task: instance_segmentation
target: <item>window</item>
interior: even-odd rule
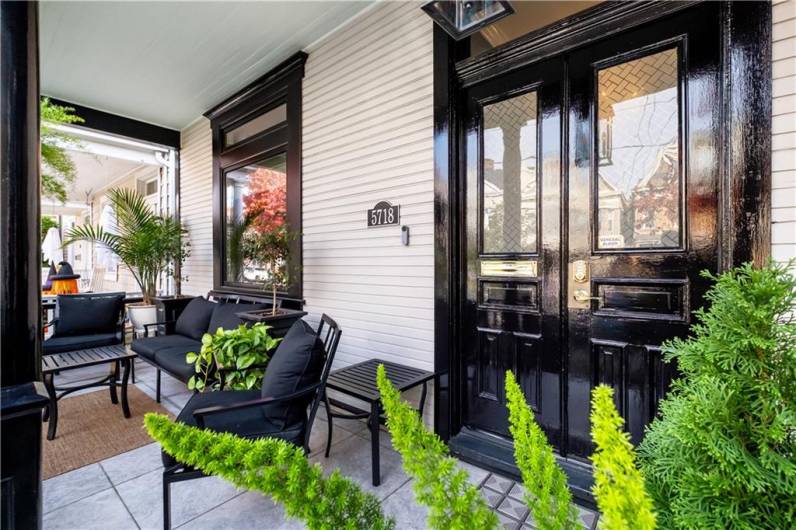
[[[306,54],[299,53],[263,77],[205,114],[211,121],[213,132],[214,192],[214,289],[259,294],[275,278],[278,282],[280,296],[284,298],[301,298],[301,129],[301,82]],[[273,263],[263,256],[262,236],[285,233],[288,249],[286,260]],[[287,275],[276,275],[277,270]]]

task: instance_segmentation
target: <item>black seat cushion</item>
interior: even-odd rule
[[[210,333],[215,333],[219,327],[225,330],[235,329],[240,325],[245,322],[235,315],[238,313],[252,311],[270,308],[270,304],[257,304],[219,303],[215,305],[207,330]]]
[[[46,355],[65,352],[118,344],[122,343],[120,334],[112,333],[100,333],[89,335],[55,336],[48,339],[43,342],[43,349],[42,353]]]
[[[157,366],[176,377],[178,379],[185,383],[195,374],[194,364],[188,364],[186,361],[186,354],[191,351],[198,352],[199,349],[187,350],[183,347],[179,347],[161,349],[156,352],[154,360]]]
[[[261,393],[263,397],[278,397],[290,394],[320,381],[325,355],[323,344],[311,327],[302,320],[298,320],[290,328],[270,360],[263,378]],[[304,399],[270,404],[265,407],[265,414],[270,420],[278,425],[287,425],[300,422],[302,417],[306,417],[306,407],[313,397],[309,395]]]
[[[299,446],[303,444],[304,434],[304,423],[299,423],[284,429],[270,421],[265,415],[262,407],[253,407],[234,411],[223,412],[205,417],[205,427],[214,431],[232,433],[242,437],[251,438],[271,437],[280,438]],[[194,394],[177,417],[177,421],[192,426],[198,426],[193,414],[196,409],[214,406],[227,406],[233,404],[260,398],[259,390],[251,391],[222,391],[198,393]],[[177,462],[165,452],[162,453],[164,466],[169,467]]]
[[[209,301],[201,297],[196,297],[188,303],[178,318],[175,325],[175,333],[198,340],[207,332],[211,316],[217,304]]]
[[[58,295],[56,305],[56,322],[53,336],[57,337],[79,335],[88,335],[114,332],[119,328],[125,297],[125,293],[104,293],[98,294]]]
[[[132,342],[131,349],[138,354],[150,361],[154,361],[156,352],[167,349],[181,348],[185,353],[192,352],[198,352],[201,348],[201,342],[188,337],[174,334],[175,335],[166,335],[134,339]]]

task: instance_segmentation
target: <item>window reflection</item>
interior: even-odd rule
[[[598,249],[642,248],[671,248],[680,246],[680,212],[679,125],[677,50],[672,49],[599,70],[598,75],[598,114],[597,139]]]
[[[286,155],[282,153],[259,162],[225,173],[226,205],[226,281],[234,283],[252,283],[260,284],[269,280],[271,273],[267,266],[259,261],[257,257],[247,255],[245,241],[246,237],[276,230],[285,225],[287,213],[286,172]]]
[[[537,92],[530,92],[525,94],[484,107],[483,148],[483,207],[482,228],[484,253],[531,253],[536,251],[537,203],[536,181],[537,165]]]

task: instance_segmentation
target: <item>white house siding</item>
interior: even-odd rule
[[[203,295],[212,288],[213,282],[212,199],[212,139],[210,123],[206,118],[201,117],[181,131],[180,174],[180,209],[181,219],[188,230],[191,249],[191,255],[182,266],[182,294]]]
[[[433,278],[434,274],[433,159],[433,56],[431,19],[414,2],[386,3],[374,6],[310,48],[303,88],[303,291],[311,321],[325,312],[336,319],[344,331],[335,362],[338,367],[377,357],[429,370],[433,369]],[[366,228],[366,211],[382,199],[401,207],[401,224],[410,228],[410,246],[402,246],[400,226]]]
[[[772,173],[772,254],[775,260],[784,261],[796,257],[796,0],[775,0],[773,7],[773,68]]]

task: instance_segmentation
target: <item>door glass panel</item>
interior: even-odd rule
[[[680,165],[677,49],[671,49],[603,69],[598,71],[597,183],[598,209],[598,226],[597,249],[660,248],[676,248],[681,246],[680,223]]]
[[[537,94],[535,91],[483,107],[483,151],[482,218],[483,252],[487,254],[518,253],[534,253],[537,246]]]
[[[238,143],[286,121],[286,104],[283,104],[252,119],[233,129],[229,130],[224,133],[224,145],[227,147]]]

